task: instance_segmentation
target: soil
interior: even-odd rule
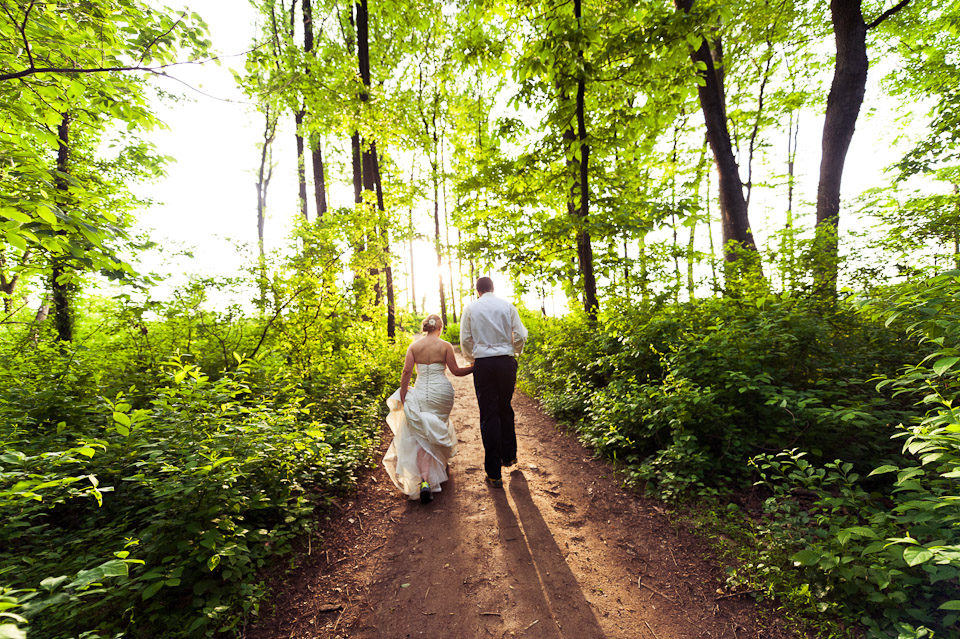
[[[582,639],[777,638],[797,636],[770,611],[762,609],[746,594],[722,590],[722,573],[705,542],[671,520],[662,505],[622,488],[610,466],[593,456],[539,409],[537,402],[518,392],[514,398],[518,438],[518,465],[505,470],[503,489],[485,485],[476,401],[470,376],[452,379],[457,399],[451,416],[462,444],[450,467],[450,479],[429,505],[405,499],[379,467],[362,474],[356,494],[336,504],[316,537],[306,541],[293,569],[273,580],[276,594],[262,606],[260,621],[244,633],[251,639],[498,638],[568,638]]]

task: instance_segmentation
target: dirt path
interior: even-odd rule
[[[380,468],[362,477],[358,494],[332,514],[323,540],[312,540],[298,567],[282,578],[281,592],[264,607],[259,625],[247,629],[246,636],[260,639],[295,638],[512,638],[637,639],[789,637],[778,622],[769,620],[762,631],[757,623],[758,610],[748,597],[719,595],[719,571],[704,560],[706,545],[672,524],[658,504],[621,489],[606,463],[593,459],[580,444],[560,431],[529,397],[516,394],[519,465],[506,475],[503,490],[484,485],[477,405],[470,378],[451,378],[458,398],[451,417],[461,440],[458,456],[451,463],[451,478],[429,506],[403,500]]]

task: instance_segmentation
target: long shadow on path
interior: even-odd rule
[[[509,492],[516,509],[516,515],[511,508],[505,494],[496,491],[494,498],[502,545],[510,574],[520,592],[514,614],[514,624],[525,630],[522,636],[547,638],[572,637],[579,639],[605,639],[604,634],[577,580],[570,569],[553,534],[532,498],[527,480],[521,471],[515,470],[509,475]]]

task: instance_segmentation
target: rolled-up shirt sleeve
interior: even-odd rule
[[[512,324],[513,346],[514,350],[517,355],[521,354],[525,345],[528,335],[528,333],[519,316],[518,310],[514,307],[512,313]]]
[[[470,362],[475,361],[474,352],[474,337],[472,333],[470,306],[467,306],[462,313],[460,325],[460,341],[461,351],[465,358]]]

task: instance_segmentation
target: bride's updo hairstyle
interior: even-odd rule
[[[440,316],[436,314],[429,314],[422,322],[421,331],[428,334],[439,330],[442,324],[442,320]]]

